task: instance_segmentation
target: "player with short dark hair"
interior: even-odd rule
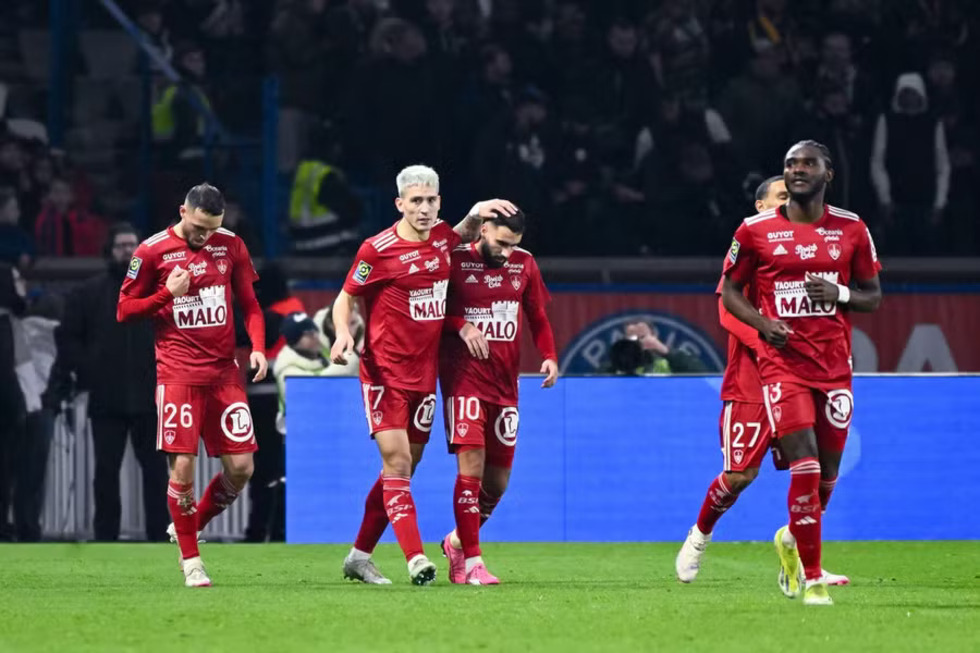
[[[790,469],[789,524],[776,532],[775,543],[780,559],[780,587],[789,596],[800,595],[799,566],[802,561],[805,582],[804,603],[812,605],[832,605],[821,567],[821,518],[835,484],[853,410],[850,311],[869,312],[877,309],[882,296],[878,274],[880,267],[869,230],[856,214],[825,204],[825,191],[834,174],[828,148],[814,141],[801,141],[790,148],[785,158],[784,179],[790,196],[786,204],[745,219],[737,230],[724,265],[722,304],[733,316],[759,333],[762,341],[757,353],[768,420]],[[755,290],[754,304],[743,293],[747,285]]]
[[[167,500],[173,522],[167,530],[180,549],[180,562],[187,587],[210,586],[210,581],[200,557],[197,542],[198,532],[235,500],[253,473],[253,454],[257,448],[251,416],[235,354],[235,336],[231,308],[233,297],[239,302],[252,346],[249,363],[256,370],[253,381],[260,381],[267,373],[263,316],[252,286],[258,278],[245,245],[235,234],[221,227],[225,202],[220,190],[206,183],[191,188],[180,208],[180,222],[144,240],[135,251],[119,295],[116,319],[123,321],[146,317],[154,319],[157,363],[157,449],[168,452],[171,472]],[[223,470],[212,479],[199,502],[195,502],[193,484],[199,440],[203,438],[208,455],[221,457]]]
[[[407,561],[410,578],[415,585],[427,585],[435,579],[436,567],[424,554],[410,484],[411,476],[423,453],[434,417],[438,345],[443,325],[452,251],[459,243],[475,239],[481,216],[488,217],[494,212],[509,214],[517,210],[510,202],[495,199],[477,203],[466,218],[453,229],[437,218],[441,204],[438,173],[426,166],[408,166],[397,175],[395,205],[402,217],[398,222],[362,243],[332,313],[336,337],[330,353],[333,363],[346,364],[354,346],[348,320],[356,297],[364,298],[366,335],[360,366],[364,406],[371,437],[375,440],[383,461],[383,472],[368,494],[362,524],[354,544],[343,565],[344,577],[372,584],[390,584],[373,563],[370,556],[389,521]]]
[[[446,435],[449,451],[457,456],[458,469],[453,496],[456,529],[444,538],[442,548],[450,563],[450,582],[480,585],[500,583],[487,569],[482,559],[478,531],[490,516],[508,486],[517,441],[518,421],[518,383],[522,314],[528,321],[535,344],[543,359],[541,373],[546,375],[541,387],[552,387],[557,379],[558,369],[554,337],[544,306],[551,300],[533,256],[519,246],[525,230],[524,214],[520,211],[511,216],[498,215],[483,221],[478,241],[457,247],[453,253],[444,335],[440,348],[439,378],[443,396]]]

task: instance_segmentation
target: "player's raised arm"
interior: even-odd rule
[[[166,285],[154,291],[156,266],[155,260],[149,248],[141,244],[134,253],[120,290],[117,306],[117,322],[124,322],[149,316],[154,314],[174,297],[186,294],[190,281],[190,274],[176,265],[166,280]]]
[[[510,216],[516,214],[518,210],[516,206],[508,200],[498,199],[491,199],[478,202],[473,206],[468,214],[454,227],[454,231],[459,235],[463,242],[473,242],[479,235],[480,227],[484,218],[491,218],[498,214]]]
[[[238,240],[238,254],[233,270],[232,284],[236,299],[243,312],[246,330],[252,345],[252,350],[250,356],[250,366],[257,370],[253,379],[254,383],[260,381],[267,375],[268,365],[265,355],[265,324],[261,308],[258,302],[254,291],[253,284],[258,278],[243,242]]]

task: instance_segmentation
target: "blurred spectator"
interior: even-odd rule
[[[161,152],[161,162],[165,167],[184,166],[191,160],[199,160],[204,154],[203,147],[208,127],[208,121],[212,108],[207,89],[207,69],[204,50],[195,43],[185,42],[177,46],[174,58],[176,70],[182,75],[179,83],[171,83],[164,87],[152,109],[153,136]]]
[[[874,133],[871,162],[871,173],[881,212],[888,250],[896,254],[912,254],[934,253],[941,245],[939,228],[943,222],[943,212],[947,205],[950,179],[950,164],[942,122],[930,111],[924,79],[917,73],[904,73],[897,78],[890,109],[879,116]]]
[[[734,227],[733,216],[740,216],[739,203],[729,184],[722,183],[717,176],[714,161],[707,148],[700,144],[692,143],[682,146],[677,163],[676,177],[654,177],[665,183],[644,192],[652,200],[647,223],[642,230],[647,251],[663,255],[691,255],[706,251],[723,251]]]
[[[35,255],[34,240],[30,233],[20,226],[20,209],[17,197],[10,188],[0,188],[0,262],[11,264],[23,270],[29,267]]]
[[[161,0],[143,0],[138,6],[135,16],[137,26],[143,31],[150,43],[155,47],[162,58],[168,62],[172,61],[174,53],[170,32],[165,22],[163,9],[165,2]],[[161,72],[153,58],[149,59],[151,69],[155,72]]]
[[[943,253],[963,255],[977,255],[980,251],[980,229],[977,225],[977,212],[980,208],[977,191],[980,186],[980,167],[978,167],[977,154],[980,149],[980,132],[977,127],[976,116],[970,111],[961,97],[957,86],[958,68],[953,58],[946,53],[940,52],[932,59],[927,72],[929,98],[935,113],[941,118],[945,135],[951,169],[948,208],[945,213],[942,228],[942,240],[948,245]]]
[[[811,91],[813,99],[819,103],[818,93],[823,89],[832,88],[840,89],[844,94],[851,111],[853,126],[859,129],[872,119],[876,106],[877,89],[874,80],[860,67],[854,63],[851,38],[842,32],[832,32],[823,37],[820,55],[820,59]]]
[[[794,22],[786,9],[787,0],[755,0],[755,10],[747,25],[747,38],[750,49],[756,53],[780,51],[780,56],[784,56],[791,51],[796,31]]]
[[[684,0],[666,0],[659,14],[655,16],[650,39],[650,57],[654,72],[661,88],[669,91],[683,101],[694,100],[704,100],[707,90],[710,47],[706,32],[695,11],[695,4]]]
[[[783,155],[786,148],[792,119],[800,115],[802,99],[796,81],[781,74],[779,59],[773,49],[757,52],[749,62],[745,73],[732,80],[721,96],[719,108],[732,135],[735,148],[746,171],[755,171],[767,174],[777,166],[781,168]]]
[[[75,207],[72,189],[68,181],[62,178],[57,178],[52,181],[49,191],[35,224],[35,235],[38,254],[42,256],[99,256],[105,236],[105,225],[102,219],[81,208]]]
[[[527,88],[521,92],[512,111],[485,126],[473,151],[473,181],[476,195],[488,197],[496,195],[510,198],[529,214],[550,215],[551,169],[557,148],[553,124],[549,119],[549,106],[546,98],[537,88]]]
[[[274,362],[273,371],[278,390],[278,402],[279,408],[276,420],[276,428],[281,435],[286,436],[285,397],[285,378],[291,376],[324,376],[332,366],[324,355],[320,340],[320,331],[313,319],[304,312],[295,312],[286,315],[280,326],[280,333],[285,343]]]
[[[9,188],[19,195],[31,191],[31,182],[27,156],[24,147],[18,139],[7,136],[8,137],[0,137],[0,187]]]
[[[147,540],[160,542],[166,538],[166,528],[170,520],[164,498],[168,475],[165,457],[156,451],[157,425],[154,335],[150,321],[119,323],[116,319],[116,308],[120,289],[139,239],[133,227],[120,222],[111,229],[103,252],[108,270],[80,284],[68,294],[64,321],[58,333],[58,346],[66,367],[75,373],[79,389],[89,392],[88,412],[91,420],[95,462],[94,492],[96,507],[94,522],[95,540],[114,541],[119,537],[121,511],[119,474],[128,439],[141,468]]]
[[[420,160],[439,166],[447,117],[442,113],[448,108],[430,102],[438,93],[439,81],[426,57],[427,43],[416,25],[397,18],[385,18],[377,24],[370,38],[371,55],[355,76],[346,113],[347,128],[345,133],[352,147],[348,149],[372,181],[387,184],[401,167]]]
[[[14,469],[18,463],[15,457],[24,438],[26,411],[25,399],[21,390],[16,370],[17,362],[14,327],[15,321],[26,309],[26,290],[16,268],[0,262],[0,541],[12,541],[16,534],[8,520],[13,488]]]
[[[354,341],[353,355],[349,357],[346,365],[331,363],[332,370],[331,375],[338,376],[359,376],[359,357],[363,349],[366,325],[360,310],[360,303],[355,303],[352,307],[348,327]],[[332,318],[333,303],[314,313],[313,319],[320,331],[320,342],[324,357],[329,359],[329,353],[336,336]]]
[[[280,172],[290,173],[295,170],[316,125],[325,113],[323,105],[336,106],[338,101],[329,91],[327,70],[331,65],[326,19],[327,0],[297,0],[291,3],[281,3],[272,25],[269,47],[269,60],[271,69],[280,79],[279,147],[278,160]]]
[[[657,82],[654,71],[640,52],[639,31],[634,23],[620,19],[611,24],[606,34],[605,57],[595,75],[590,99],[596,108],[595,122],[618,128],[630,134],[635,134],[642,119],[654,106],[657,94]]]
[[[247,215],[241,202],[230,193],[225,193],[225,209],[222,226],[237,235],[245,244],[248,251],[254,256],[261,256],[263,251],[261,237],[252,221]]]
[[[827,202],[866,215],[875,206],[869,193],[870,179],[866,163],[870,155],[870,143],[862,126],[862,119],[851,111],[846,90],[842,87],[829,85],[817,90],[814,105],[794,126],[792,141],[811,139],[824,144],[829,148],[834,166],[834,178],[828,189]]]
[[[26,415],[22,440],[16,450],[16,464],[13,471],[13,500],[15,528],[19,542],[37,542],[42,538],[41,515],[44,502],[47,465],[51,442],[54,434],[54,419],[63,398],[50,383],[57,355],[55,332],[63,311],[59,297],[50,293],[41,296],[29,307],[26,316],[15,323],[18,349],[18,378],[25,403]]]
[[[314,140],[312,147],[307,146],[308,155],[297,167],[290,198],[289,220],[294,253],[303,256],[354,254],[361,238],[359,230],[363,215],[363,207],[360,199],[353,191],[344,173],[337,165],[340,154],[339,145],[326,130],[322,128],[320,137]]]

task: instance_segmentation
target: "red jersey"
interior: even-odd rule
[[[821,218],[812,224],[790,222],[783,207],[766,211],[744,220],[737,230],[724,266],[724,273],[737,282],[751,284],[757,291],[757,305],[764,316],[785,321],[793,331],[785,347],[778,349],[762,342],[759,366],[764,383],[787,381],[819,388],[837,387],[851,378],[851,326],[848,312],[835,302],[810,302],[804,287],[806,273],[813,273],[835,283],[849,285],[852,280],[866,281],[876,276],[881,267],[869,231],[857,215],[826,204]]]
[[[230,231],[220,227],[199,250],[193,249],[170,228],[142,241],[135,252],[120,291],[117,315],[119,322],[144,316],[154,320],[158,384],[203,385],[241,383],[241,374],[235,359],[235,332],[231,309],[234,296],[244,311],[246,326],[254,351],[264,352],[264,322],[252,286],[258,277],[243,241]],[[188,293],[174,298],[166,288],[166,279],[177,265],[191,274]]]
[[[435,391],[438,348],[444,319],[452,249],[461,242],[459,235],[445,222],[437,221],[425,242],[407,241],[398,236],[395,225],[364,241],[356,254],[355,261],[344,284],[344,291],[351,295],[363,297],[365,304],[366,337],[360,363],[360,378],[363,383],[431,393]]]
[[[536,346],[544,359],[557,359],[552,330],[544,309],[551,300],[535,260],[529,252],[520,248],[515,249],[503,267],[495,268],[487,265],[476,244],[468,244],[456,248],[452,254],[452,268],[446,324],[447,331],[441,343],[439,373],[442,392],[448,396],[472,396],[497,405],[516,405],[518,394],[517,380],[519,372],[522,312],[528,319]],[[483,332],[489,346],[490,358],[483,360],[475,359],[458,333],[467,321],[472,323]]]
[[[727,311],[719,297],[718,307],[720,324],[729,332],[727,347],[727,361],[722,382],[720,397],[723,401],[731,401],[755,404],[763,404],[762,384],[757,361],[762,340],[754,329],[738,320]],[[746,286],[745,292],[751,304],[755,304],[755,296],[751,286]],[[721,293],[722,279],[715,293]]]

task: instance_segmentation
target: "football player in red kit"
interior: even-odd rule
[[[411,166],[401,171],[396,179],[398,195],[394,203],[403,217],[394,225],[363,242],[334,306],[333,319],[337,335],[330,354],[335,363],[345,364],[355,344],[347,326],[354,298],[362,296],[365,306],[366,337],[360,367],[364,407],[370,433],[379,448],[383,463],[382,473],[367,496],[362,526],[342,568],[347,578],[375,584],[391,583],[376,568],[370,556],[389,522],[408,563],[409,576],[414,584],[425,585],[435,580],[436,566],[424,555],[409,481],[427,443],[434,416],[438,349],[445,313],[452,252],[459,243],[475,239],[483,216],[488,218],[496,211],[509,215],[517,210],[511,203],[497,199],[478,203],[455,229],[437,218],[441,203],[438,173],[426,166]]]
[[[760,466],[773,441],[773,433],[765,411],[757,360],[761,342],[756,331],[733,317],[725,308],[719,296],[718,307],[720,323],[729,332],[727,363],[720,392],[723,405],[719,430],[724,469],[711,483],[702,504],[696,524],[692,526],[675,560],[677,578],[684,583],[692,582],[698,574],[703,555],[717,521],[737,500],[740,495],[758,476]],[[786,204],[788,193],[783,176],[774,176],[761,183],[756,192],[755,208],[758,213]],[[844,585],[850,581],[847,577],[823,571],[829,585]],[[749,285],[745,290],[750,302],[756,304],[755,297]],[[715,293],[721,293],[721,281]]]
[[[167,530],[178,545],[186,585],[192,588],[211,585],[199,555],[197,533],[233,502],[249,480],[253,469],[253,452],[257,449],[249,408],[235,356],[235,336],[231,308],[234,297],[244,312],[245,323],[252,346],[250,365],[257,370],[253,380],[260,381],[268,372],[264,350],[264,321],[251,284],[258,278],[242,239],[221,227],[225,201],[218,189],[205,183],[190,189],[180,210],[180,222],[143,241],[135,252],[118,298],[117,317],[119,321],[149,317],[155,324],[157,372],[157,448],[169,454],[171,474],[167,499],[173,522]],[[202,437],[209,456],[221,456],[223,470],[211,480],[199,502],[195,502],[193,485],[196,459]]]
[[[789,195],[787,204],[746,219],[738,228],[725,262],[722,295],[724,307],[736,318],[757,331],[762,339],[757,355],[768,419],[791,471],[788,504],[789,524],[775,533],[775,544],[779,555],[781,588],[789,596],[799,595],[798,566],[803,565],[805,604],[832,605],[821,567],[821,520],[835,483],[853,411],[850,311],[871,312],[879,306],[882,296],[878,275],[880,267],[869,230],[856,214],[825,204],[825,189],[834,176],[828,148],[813,141],[803,141],[791,147],[785,158],[784,177]],[[755,305],[743,294],[746,285],[755,291]]]
[[[544,360],[540,371],[546,375],[541,387],[552,387],[557,379],[558,367],[553,333],[544,308],[550,299],[533,255],[519,247],[526,225],[523,211],[511,216],[499,215],[483,221],[478,242],[457,247],[453,252],[444,337],[440,346],[439,378],[443,397],[446,436],[450,452],[457,455],[458,469],[453,498],[456,529],[444,538],[442,548],[450,563],[450,582],[482,585],[499,583],[482,562],[478,529],[488,519],[508,485],[518,434],[518,383],[522,316],[527,318],[536,347]]]

